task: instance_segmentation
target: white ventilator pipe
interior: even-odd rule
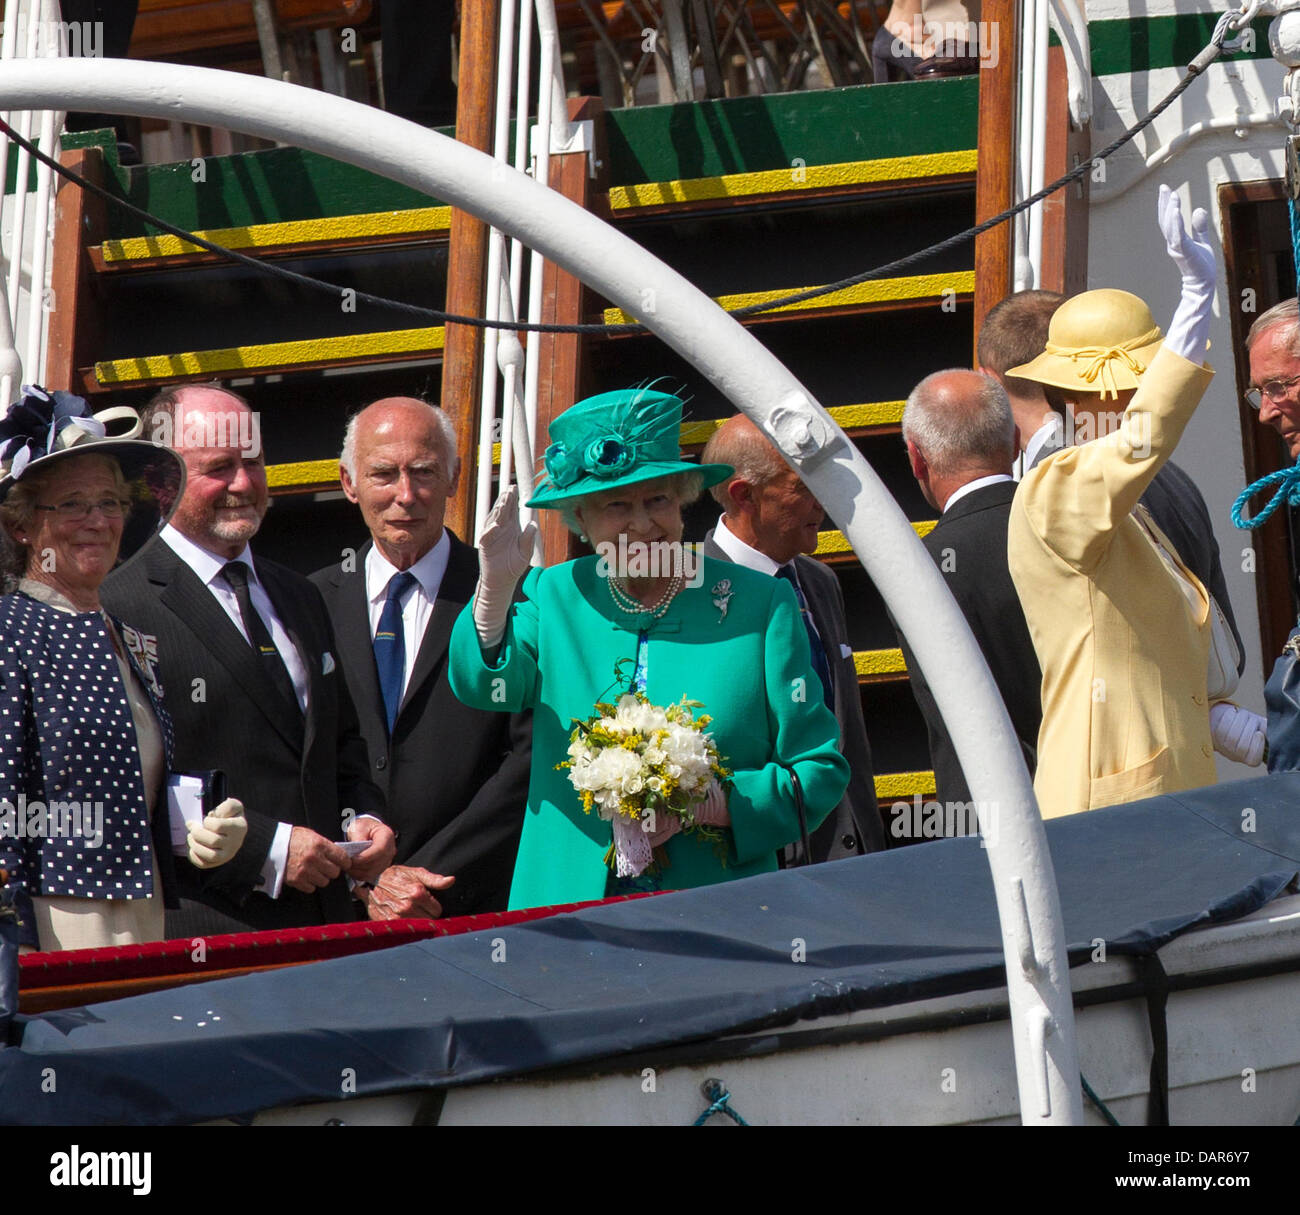
[[[1032,74],[1035,0],[1023,0],[1017,27],[1018,42],[1015,48],[1019,67],[1016,80],[1017,114],[1012,148],[1016,156],[1015,202],[1019,203],[1030,195],[1029,185],[1032,175],[1032,155],[1033,105]],[[1022,210],[1012,219],[1014,240],[1013,281],[1016,292],[1034,287],[1032,266],[1028,256],[1029,234],[1029,213]]]
[[[0,263],[0,330],[0,408],[5,408],[17,398],[22,381],[22,364],[16,346],[11,318],[12,313],[8,292],[8,259],[3,258],[3,219],[6,200],[5,186],[8,172],[10,141],[0,136]],[[18,15],[23,8],[23,0],[6,0],[3,33],[0,43],[0,59],[7,60],[14,57],[19,20]],[[13,115],[7,112],[3,116],[6,123],[11,122]]]
[[[45,281],[50,243],[53,170],[42,162],[37,163],[37,187],[34,212],[32,258],[27,325],[27,337],[24,362],[34,383],[44,383],[44,341],[46,316]],[[60,54],[59,7],[51,0],[41,3],[43,37],[38,50],[42,58],[57,58]],[[59,155],[58,134],[63,122],[63,114],[48,109],[40,115],[39,148],[56,160]]]
[[[1054,874],[1027,772],[1005,707],[961,612],[893,497],[828,413],[772,353],[701,291],[610,225],[524,175],[501,171],[492,158],[439,134],[370,107],[290,84],[203,68],[157,63],[143,73],[135,61],[89,60],[0,64],[0,109],[39,109],[56,105],[216,125],[271,140],[288,141],[441,198],[509,232],[629,311],[636,312],[644,289],[655,292],[656,307],[645,324],[763,429],[836,519],[912,646],[942,712],[981,814],[1002,930],[1022,1120],[1027,1124],[1079,1123],[1082,1110],[1067,957]]]
[[[485,328],[480,398],[480,420],[477,467],[474,536],[476,542],[483,529],[491,506],[492,470],[492,454],[496,413],[498,369],[497,348],[499,329]],[[513,61],[515,0],[503,0],[499,21],[498,52],[493,157],[502,167],[506,163],[508,136],[508,112]],[[484,298],[484,319],[498,320],[500,293],[492,288],[501,278],[504,249],[504,234],[493,226],[489,231]],[[468,453],[461,453],[462,460],[468,460]],[[507,483],[504,479],[500,485],[504,489]]]
[[[1040,191],[1045,183],[1048,67],[1049,41],[1048,0],[1036,0],[1034,12],[1033,79],[1033,117],[1031,159],[1032,169],[1029,184],[1030,196]],[[1033,286],[1038,288],[1042,284],[1044,200],[1040,200],[1029,211],[1028,258],[1033,270]]]
[[[538,118],[534,133],[536,141],[533,158],[533,178],[543,185],[548,185],[553,112],[555,100],[554,91],[548,86],[554,74],[558,53],[558,42],[554,31],[541,30],[540,46]],[[530,443],[537,430],[537,415],[540,372],[540,333],[531,330],[527,334],[524,373],[523,412],[521,423]],[[544,281],[544,259],[542,251],[533,246],[530,257],[529,299],[527,317],[529,324],[539,324],[542,316]]]
[[[13,226],[8,267],[8,285],[12,332],[18,333],[21,298],[22,264],[25,241],[26,209],[31,156],[25,148],[20,147],[17,154]],[[25,50],[27,60],[35,59],[41,23],[28,10],[27,15]],[[15,130],[25,141],[32,141],[33,114],[28,110],[20,113]],[[40,240],[47,239],[42,230]],[[43,152],[49,153],[49,148],[41,148]],[[29,308],[31,304],[31,296],[29,291]]]

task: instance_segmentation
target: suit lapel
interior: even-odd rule
[[[448,531],[450,549],[447,566],[398,713],[399,717],[416,692],[445,662],[453,625],[464,607],[473,596],[478,572],[475,552]]]
[[[301,634],[293,594],[254,558],[259,580],[266,592],[279,619],[296,650],[308,678],[308,691],[306,711],[304,717],[303,754],[310,750],[313,739],[316,714],[312,709],[320,703],[323,655],[316,654],[314,648],[306,644]],[[283,696],[276,691],[277,700],[282,702]]]
[[[365,570],[365,562],[372,544],[368,543],[357,553],[355,570],[348,572],[336,568],[330,579],[334,600],[331,606],[336,638],[341,654],[358,657],[348,662],[349,672],[359,681],[354,689],[350,686],[358,714],[383,722],[387,720],[373,654]]]
[[[296,748],[301,744],[274,708],[281,699],[262,670],[256,655],[209,590],[164,541],[156,541],[148,556],[150,581],[161,586],[160,601],[231,676],[275,730]]]

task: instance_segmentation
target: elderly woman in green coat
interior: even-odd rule
[[[480,540],[480,579],[475,599],[458,618],[451,637],[450,684],[468,706],[502,711],[535,710],[529,798],[510,899],[512,909],[593,899],[635,888],[683,889],[776,870],[777,851],[800,836],[795,777],[802,792],[809,831],[816,828],[843,796],[850,772],[838,749],[837,722],[824,704],[794,592],[786,583],[742,567],[682,552],[682,506],[733,472],[729,466],[684,463],[678,445],[682,401],[645,388],[590,397],[553,421],[545,461],[547,476],[528,506],[554,509],[601,554],[542,569],[528,569],[533,537],[520,531],[512,490],[502,496]],[[614,878],[607,864],[612,825],[584,808],[563,767],[574,722],[591,718],[597,701],[612,701],[631,687],[662,708],[686,698],[700,703],[730,779],[713,787],[697,818],[714,826],[711,832],[679,832],[674,817],[649,839],[664,862],[636,881]],[[514,593],[525,572],[521,599]]]

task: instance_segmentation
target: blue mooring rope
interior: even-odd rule
[[[730,1094],[717,1079],[708,1079],[701,1086],[706,1099],[710,1101],[710,1106],[694,1121],[693,1126],[702,1126],[714,1113],[724,1113],[735,1121],[738,1125],[745,1126],[750,1125],[729,1104]]]
[[[1232,521],[1238,529],[1253,529],[1262,526],[1284,502],[1291,507],[1300,506],[1300,464],[1276,471],[1258,480],[1243,490],[1234,503],[1231,512]],[[1278,487],[1274,495],[1259,513],[1248,519],[1243,517],[1243,513],[1250,499],[1256,494],[1274,486]]]

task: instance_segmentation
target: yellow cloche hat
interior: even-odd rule
[[[1128,292],[1116,289],[1098,289],[1079,294],[1065,301],[1051,317],[1045,351],[1028,364],[1010,368],[1005,374],[1060,388],[1101,394],[1102,398],[1117,397],[1120,391],[1139,387],[1140,379],[1163,342],[1163,336],[1144,300]]]

